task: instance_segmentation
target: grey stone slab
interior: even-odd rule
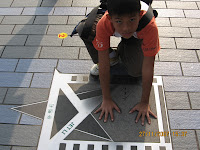
[[[180,64],[177,62],[155,62],[154,73],[154,75],[172,75],[181,76],[182,74]]]
[[[10,7],[13,1],[14,0],[5,0],[7,1],[2,0],[1,2],[0,0],[0,7]]]
[[[14,146],[13,145],[12,150],[36,150],[38,148],[34,147],[24,147]]]
[[[43,0],[42,5],[40,6],[44,7],[42,6],[49,7],[55,7],[56,5],[56,7],[60,6],[62,7],[65,6],[63,7],[70,6],[72,5],[72,0],[66,0],[68,1],[64,0]]]
[[[189,93],[189,96],[192,107],[192,109],[200,109],[200,102],[199,104],[200,100],[200,93]]]
[[[185,92],[183,91],[194,92],[199,92],[200,90],[200,84],[196,84],[199,83],[200,83],[200,77],[163,77],[165,91],[181,91]]]
[[[57,35],[52,35],[54,36],[50,35],[29,35],[28,39],[27,40],[26,45],[31,46],[61,46],[62,40],[63,39],[59,39]]]
[[[0,15],[6,16],[7,15],[20,15],[22,13],[23,9],[24,8],[0,8]]]
[[[156,23],[158,27],[163,26],[167,27],[165,26],[171,26],[169,18],[161,18],[157,17],[156,19]]]
[[[18,124],[20,117],[21,113],[15,111],[10,108],[16,107],[13,105],[0,105],[0,119],[1,117],[0,123],[13,124]]]
[[[101,4],[100,3],[98,0],[90,0],[86,1],[80,0],[73,0],[72,6],[82,6],[89,7],[87,6],[91,7],[89,6],[94,6],[94,7]]]
[[[192,35],[192,37],[196,38],[200,38],[200,34],[199,36],[200,32],[200,28],[190,28],[190,31]]]
[[[45,89],[31,88],[9,88],[8,91],[7,95],[6,95],[4,103],[7,104],[12,104],[17,105],[28,104],[44,101],[48,99],[49,89]]]
[[[199,49],[200,45],[200,39],[196,38],[175,38],[176,44],[178,49]]]
[[[78,24],[81,20],[85,18],[85,16],[69,16],[68,23],[69,24],[74,24],[74,25]]]
[[[173,149],[176,150],[183,150],[184,148],[184,150],[188,149],[186,150],[192,149],[190,150],[195,150],[199,149],[197,147],[197,143],[196,139],[195,132],[194,130],[173,130],[171,131],[173,135],[174,132],[174,136],[172,136]],[[181,136],[183,135],[182,134],[184,135],[186,132],[186,136]],[[178,137],[176,133],[178,133],[179,136]]]
[[[0,150],[11,150],[11,146],[0,146]]]
[[[197,2],[198,7],[200,8],[200,2]]]
[[[167,103],[167,108],[170,109],[190,109],[190,105],[188,97],[187,92],[165,92],[166,99]]]
[[[39,137],[41,128],[40,126],[32,126],[20,125],[16,125],[0,124],[0,132],[2,136],[0,138],[0,144],[5,145],[16,145],[31,146],[35,146],[36,148],[38,141]]]
[[[0,46],[0,56],[1,56],[3,51],[5,47],[4,46]]]
[[[41,51],[40,58],[55,58],[59,59],[57,58],[64,59],[78,59],[79,53],[79,48],[77,47],[43,47]]]
[[[196,130],[198,143],[200,143],[200,130]],[[200,150],[200,146],[199,144],[199,148]]]
[[[85,48],[81,48],[80,51],[79,59],[91,59],[90,55],[89,54],[87,49]]]
[[[184,10],[172,9],[155,9],[158,11],[159,17],[162,17],[160,18],[165,17],[179,17],[180,18],[185,17],[183,11]]]
[[[82,40],[79,36],[72,36],[74,37],[69,37],[64,39],[62,47],[63,46],[74,46],[78,47],[81,46],[85,46],[84,42]]]
[[[15,69],[18,62],[18,59],[0,59],[0,65],[1,63],[0,67],[0,71],[5,71],[10,72],[8,71],[14,72]]]
[[[39,52],[40,54],[41,47],[37,47],[31,46],[33,47],[25,46],[6,46],[4,51],[2,55],[2,58],[38,58],[39,56]]]
[[[12,7],[27,7],[40,6],[42,1],[43,0],[14,0],[11,6]]]
[[[50,88],[53,76],[53,74],[51,73],[34,73],[33,79],[31,85],[32,88]]]
[[[200,76],[200,71],[199,73],[200,67],[200,63],[181,63],[182,68],[184,76]]]
[[[59,16],[36,16],[36,20],[35,18],[34,24],[66,24],[67,22],[68,17],[66,16],[67,17]]]
[[[19,124],[28,125],[42,125],[42,120],[40,119],[38,119],[34,117],[24,114],[22,114],[22,116],[20,120]]]
[[[1,71],[0,76],[0,87],[29,87],[32,77],[32,73],[2,73]]]
[[[191,50],[185,50],[169,49],[161,49],[159,52],[159,57],[160,61],[172,61],[187,62],[198,62],[198,59],[195,51]]]
[[[54,8],[52,7],[25,7],[23,12],[22,15],[52,15],[54,10]]]
[[[12,34],[42,34],[42,35],[46,34],[46,33],[48,26],[46,25],[16,25],[14,29]]]
[[[0,103],[3,103],[3,101],[5,97],[7,90],[7,88],[0,88]]]
[[[156,9],[155,8],[157,9],[158,8],[166,8],[166,3],[163,1],[153,1],[152,6],[152,8]]]
[[[198,8],[195,2],[188,2],[174,1],[167,1],[166,0],[167,8],[174,9],[198,9]]]
[[[27,37],[27,35],[0,35],[0,45],[24,45]]]
[[[171,23],[172,27],[199,27],[200,21],[200,19],[188,18],[170,18]]]
[[[200,50],[197,50],[197,54],[200,61]]]
[[[200,120],[198,119],[197,119],[200,114],[200,110],[170,110],[168,111],[169,115],[169,118],[171,129],[200,129],[199,123],[200,125]]]
[[[58,34],[63,32],[68,34],[69,36],[71,34],[75,26],[73,25],[50,25],[48,29],[47,35],[48,34],[54,34],[58,35]],[[69,38],[71,37],[66,37]]]
[[[200,18],[200,10],[184,10],[184,11],[186,18]]]
[[[11,34],[14,27],[14,25],[0,25],[0,34]]]
[[[56,67],[57,63],[57,60],[55,59],[20,59],[20,60],[16,69],[16,72],[53,72],[55,67]]]
[[[76,16],[85,15],[86,9],[85,7],[56,7],[53,15],[75,15]]]
[[[0,23],[1,23],[4,17],[5,16],[0,16]]]
[[[91,66],[92,68],[93,62],[89,60],[59,60],[58,66],[58,70],[63,73],[89,73]]]
[[[160,42],[161,49],[162,48],[176,48],[175,42],[174,38],[161,38],[163,37],[159,38]]]
[[[2,22],[1,24],[32,24],[35,18],[35,16],[5,16],[5,17]]]
[[[161,37],[191,37],[190,33],[188,28],[171,27],[158,27],[159,35]]]

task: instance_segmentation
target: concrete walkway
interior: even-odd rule
[[[88,74],[90,69],[93,64],[81,39],[77,36],[59,39],[58,34],[62,32],[70,34],[76,24],[95,6],[99,4],[99,0],[0,0],[0,150],[36,150],[38,145],[42,124],[42,120],[14,110],[10,108],[41,102],[48,100],[49,95],[54,72],[54,68],[64,74],[70,73],[77,74]],[[173,150],[200,150],[200,0],[190,0],[172,1],[154,0],[152,7],[158,11],[159,15],[156,20],[159,29],[160,43],[162,49],[156,57],[155,70],[154,76],[162,76],[171,134]],[[115,48],[119,40],[113,38],[111,44]],[[187,133],[186,136],[181,136],[181,132]]]

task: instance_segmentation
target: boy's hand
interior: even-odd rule
[[[138,111],[138,114],[136,119],[136,123],[138,122],[141,116],[142,116],[142,125],[144,125],[145,117],[146,115],[148,123],[151,124],[151,122],[149,114],[153,116],[154,118],[158,118],[157,117],[150,109],[150,108],[149,104],[143,103],[141,102],[139,103],[134,107],[133,107],[129,113],[133,113],[134,111]]]
[[[106,122],[108,118],[109,113],[111,117],[111,121],[114,121],[113,109],[117,110],[120,114],[120,110],[119,108],[115,103],[114,101],[110,100],[103,100],[103,101],[100,108],[95,111],[95,113],[97,113],[101,111],[101,113],[99,119],[101,120],[104,114],[105,114],[104,122]]]

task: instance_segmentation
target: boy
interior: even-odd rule
[[[103,16],[98,22],[96,26],[96,35],[92,43],[94,47],[98,52],[98,59],[93,61],[98,63],[93,66],[90,73],[93,75],[99,75],[100,82],[102,90],[103,98],[102,102],[101,107],[96,110],[95,113],[101,112],[99,119],[102,119],[105,114],[104,122],[106,122],[110,113],[111,120],[114,121],[113,110],[114,109],[120,113],[120,109],[112,99],[110,92],[110,58],[115,58],[116,56],[115,52],[110,48],[110,36],[115,36],[122,37],[122,40],[118,46],[117,50],[119,54],[121,60],[125,66],[130,76],[137,77],[142,76],[142,93],[141,102],[131,109],[129,113],[132,113],[138,110],[138,114],[136,118],[136,124],[141,117],[142,123],[143,126],[145,121],[145,115],[149,124],[151,123],[149,115],[151,115],[156,118],[158,117],[150,110],[149,101],[149,97],[151,89],[153,79],[154,65],[155,56],[160,49],[159,43],[158,30],[155,21],[155,16],[141,31],[136,31],[138,27],[139,22],[142,17],[146,12],[141,10],[140,0],[107,0],[107,10]],[[86,43],[87,48],[89,48]],[[93,58],[95,56],[90,56]]]

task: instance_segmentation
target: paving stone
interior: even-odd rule
[[[17,106],[11,105],[0,105],[0,119],[1,117],[0,123],[13,124],[18,124],[21,114],[21,113],[18,112],[11,109],[12,108]]]
[[[45,25],[16,25],[12,34],[46,34],[47,28],[49,26]]]
[[[200,34],[199,36],[200,32],[200,28],[190,28],[190,29],[192,36],[192,37],[196,38],[200,38]]]
[[[68,34],[69,35],[71,34],[75,26],[73,25],[50,25],[48,30],[47,34],[54,34],[58,35],[60,33],[64,32]],[[67,37],[69,38],[71,37]]]
[[[173,91],[182,92],[180,91],[185,92],[183,91],[192,92],[199,92],[200,90],[200,85],[196,83],[200,83],[200,77],[163,77],[164,84],[165,90],[166,91]]]
[[[84,43],[79,36],[73,36],[72,38],[70,37],[64,39],[62,47],[63,46],[77,46],[75,47],[84,46],[85,48],[85,44]]]
[[[1,23],[4,17],[5,16],[0,16],[0,23]]]
[[[38,119],[34,117],[24,114],[22,114],[22,116],[20,120],[20,123],[18,124],[29,125],[42,125],[42,120],[40,119]]]
[[[10,88],[9,87],[8,92],[5,98],[4,104],[10,104],[17,105],[28,104],[44,101],[48,99],[49,91],[49,89],[45,89],[31,88]]]
[[[25,46],[6,46],[2,56],[2,58],[38,58],[39,56],[39,52],[40,54],[41,47],[37,47],[31,46],[33,47]]]
[[[187,92],[165,92],[166,99],[167,103],[167,108],[170,109],[190,109],[190,105],[188,97]]]
[[[171,129],[200,129],[199,123],[200,125],[200,120],[198,119],[197,119],[200,114],[200,110],[168,110],[169,118]]]
[[[32,73],[4,73],[0,72],[0,87],[29,87],[32,77]]]
[[[27,7],[32,6],[30,7],[35,6],[40,6],[42,1],[43,0],[14,0],[11,6],[12,7]]]
[[[194,2],[187,2],[173,1],[166,1],[167,7],[167,8],[171,9],[169,8],[176,9],[198,9],[196,3]]]
[[[85,18],[85,16],[70,16],[69,15],[68,24],[72,24],[77,25],[81,20]]]
[[[200,143],[200,130],[196,130],[197,133],[198,143]],[[199,148],[200,150],[200,146],[199,144]]]
[[[194,130],[173,130],[171,131],[173,135],[173,131],[174,132],[174,136],[172,136],[173,149],[176,150],[195,150],[199,149],[197,147],[197,143],[196,139],[195,132]],[[186,136],[175,136],[177,131],[178,133],[179,131],[179,135],[183,135],[182,134],[184,135],[186,132]]]
[[[158,27],[163,26],[167,27],[165,26],[171,26],[170,23],[169,18],[158,18],[160,17],[156,18],[156,23]]]
[[[41,126],[32,126],[20,125],[16,125],[0,124],[0,134],[5,136],[2,137],[1,135],[0,140],[0,144],[5,145],[16,145],[31,146],[35,146],[36,148],[38,141],[39,137],[41,128]]]
[[[4,46],[0,46],[0,56],[1,56],[3,51],[5,47]]]
[[[0,34],[11,34],[12,31],[14,27],[14,25],[0,25]]]
[[[20,59],[20,60],[16,69],[16,72],[52,72],[54,71],[54,67],[56,67],[57,63],[57,59]]]
[[[7,90],[7,88],[0,88],[0,103],[3,103],[3,101],[5,97]]]
[[[174,38],[159,38],[160,42],[160,44],[161,48],[176,48],[175,42]]]
[[[26,41],[27,35],[0,35],[0,45],[24,45],[25,41]]]
[[[184,10],[184,11],[186,18],[200,18],[200,10]]]
[[[200,61],[200,50],[197,50],[197,54]]]
[[[23,12],[22,15],[52,15],[54,10],[54,8],[52,7],[25,7]]]
[[[161,49],[159,52],[159,57],[160,61],[172,61],[187,62],[198,62],[198,59],[195,51],[191,50],[184,50],[168,49]]]
[[[170,18],[171,23],[172,27],[176,27],[174,26],[179,27],[199,27],[200,21],[200,19],[186,18]]]
[[[62,40],[63,39],[59,39],[57,35],[52,35],[54,36],[50,35],[29,35],[28,39],[27,40],[26,45],[31,46],[61,46]]]
[[[200,39],[192,38],[175,38],[176,44],[178,49],[199,49],[200,45]]]
[[[188,28],[171,27],[158,27],[159,32],[159,36],[162,37],[191,37],[190,33]]]
[[[36,16],[36,20],[35,18],[34,24],[66,24],[67,22],[68,17],[66,16],[67,17],[59,16]]]
[[[156,9],[159,15],[159,17],[162,17],[160,18],[165,17],[179,17],[180,18],[185,17],[183,11],[184,10],[172,9]]]
[[[85,15],[86,9],[85,7],[56,7],[53,15],[75,15],[76,16]]]
[[[198,8],[200,8],[200,2],[197,2]]]
[[[200,102],[199,104],[200,98],[200,93],[189,93],[189,96],[192,107],[192,109],[200,109]]]
[[[14,146],[13,145],[12,150],[36,150],[36,147],[20,147]]]
[[[22,13],[23,9],[24,8],[0,8],[0,15],[4,15],[2,16],[9,15],[20,15]]]
[[[90,69],[93,66],[93,62],[90,60],[59,60],[58,69],[60,72],[65,73],[89,73]]]
[[[156,9],[154,8],[166,8],[166,6],[165,1],[153,1],[152,6],[151,4],[152,8]]]
[[[184,76],[200,76],[200,72],[197,70],[200,70],[200,63],[181,63],[182,68]]]
[[[50,88],[53,76],[53,74],[51,73],[34,73],[33,79],[31,85],[32,88]]]
[[[8,71],[13,72],[14,72],[15,69],[18,62],[18,59],[0,59],[0,65],[1,63],[0,67],[0,71],[5,71],[10,72]]]
[[[80,51],[79,59],[91,59],[91,58],[86,48],[81,48]]]
[[[55,7],[62,6],[62,7],[65,6],[63,7],[70,6],[71,6],[72,2],[72,0],[66,0],[68,1],[64,0],[43,0],[42,5],[40,6],[44,7],[43,6],[47,7],[46,6],[50,7],[54,7],[57,6]]]
[[[78,59],[79,52],[79,48],[77,47],[43,47],[40,55],[40,58],[54,58],[59,59],[57,58],[66,59]]]
[[[1,0],[0,3],[0,7],[10,7],[13,1],[14,0],[5,0],[7,1]]]
[[[32,24],[35,18],[35,16],[5,16],[5,17],[2,22],[1,24]]]
[[[0,146],[0,150],[11,150],[11,146]]]
[[[83,6],[87,7],[90,6],[88,7],[92,6],[96,7],[96,6],[100,5],[100,4],[99,0],[86,0],[88,1],[80,0],[73,0],[72,6],[79,6],[83,7]]]
[[[182,74],[180,66],[181,65],[177,62],[155,62],[154,73],[154,75],[174,75],[181,76]]]

